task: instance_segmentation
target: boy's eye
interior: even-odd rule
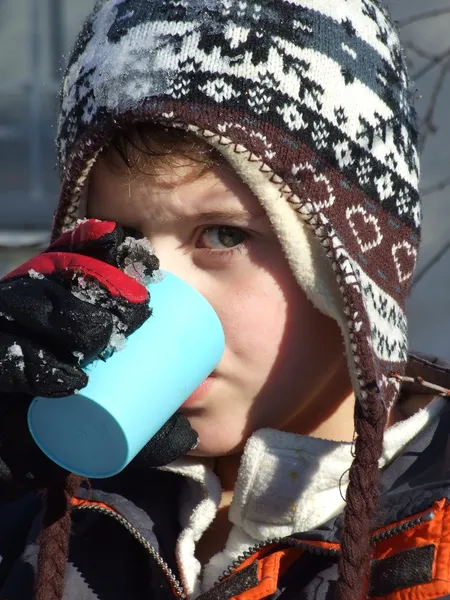
[[[246,240],[248,236],[246,232],[239,228],[230,226],[213,226],[206,229],[201,233],[200,238],[201,247],[217,250],[221,250],[230,249],[240,245]]]

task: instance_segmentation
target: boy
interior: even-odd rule
[[[407,361],[405,302],[413,273],[419,239],[417,134],[403,57],[395,30],[381,5],[374,0],[306,0],[251,3],[234,0],[105,0],[98,2],[77,41],[64,81],[58,141],[63,184],[50,249],[10,274],[1,285],[4,412],[1,433],[4,495],[46,487],[46,504],[36,569],[37,541],[42,501],[32,493],[4,506],[1,596],[16,599],[32,598],[32,574],[36,571],[35,598],[120,598],[287,599],[440,598],[450,595],[446,454],[448,410],[436,393],[447,394],[450,371],[418,357],[410,359],[413,385],[399,389]],[[100,357],[114,332],[131,332],[150,316],[144,287],[128,275],[125,239],[133,235],[148,238],[163,268],[185,279],[210,301],[223,323],[227,346],[221,363],[144,452],[120,476],[89,484],[52,466],[35,450],[26,430],[25,412],[32,394],[62,396],[87,383],[78,361]],[[148,272],[159,267],[154,255],[144,257]]]

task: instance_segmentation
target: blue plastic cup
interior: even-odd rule
[[[213,308],[201,294],[178,277],[165,272],[160,281],[151,282],[148,287],[153,314],[141,327],[128,338],[125,347],[111,356],[105,361],[97,360],[86,367],[89,378],[88,385],[78,393],[60,399],[40,397],[33,399],[28,412],[28,423],[30,431],[39,448],[58,465],[72,472],[91,478],[104,478],[112,476],[123,470],[138,453],[216,367],[223,354],[225,343],[222,326]]]

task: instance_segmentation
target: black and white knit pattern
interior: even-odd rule
[[[273,182],[288,185],[299,201],[296,211],[315,229],[332,261],[350,312],[359,314],[351,323],[353,345],[366,357],[368,348],[382,378],[391,364],[404,364],[407,349],[404,304],[416,261],[421,214],[418,192],[419,169],[416,126],[405,63],[396,31],[380,3],[372,0],[100,0],[78,39],[64,80],[58,138],[59,160],[63,170],[63,196],[59,211],[62,227],[70,227],[78,191],[101,144],[101,132],[123,123],[146,118],[208,130],[250,151],[279,178]],[[366,359],[365,370],[373,370]]]
[[[408,90],[401,49],[382,11],[374,3],[351,0],[340,3],[327,1],[293,2],[244,2],[240,0],[173,0],[164,2],[111,0],[100,4],[93,20],[87,23],[65,79],[60,124],[60,159],[64,165],[67,149],[84,127],[106,112],[121,114],[141,104],[145,98],[158,97],[198,101],[199,97],[260,116],[293,132],[352,178],[372,196],[377,196],[394,215],[418,227],[420,219],[417,203],[418,160],[415,144],[414,116],[407,98]],[[327,38],[320,34],[326,28]]]

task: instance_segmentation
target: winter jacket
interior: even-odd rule
[[[92,482],[92,490],[84,486],[73,499],[72,529],[64,600],[165,600],[187,597],[178,576],[174,549],[181,530],[178,517],[178,501],[185,481],[180,475],[164,471],[140,472],[131,466],[120,475],[107,480]],[[372,555],[367,598],[391,600],[416,600],[450,597],[450,405],[404,448],[403,452],[380,475],[380,504],[371,537]],[[303,600],[331,600],[336,579],[340,550],[339,539],[344,517],[341,513],[317,529],[267,541],[249,549],[229,567],[214,587],[200,596],[201,600],[258,600],[262,599]],[[0,598],[6,600],[31,600],[37,555],[37,541],[42,513],[42,498],[38,495],[29,495],[17,501],[2,504],[0,508]],[[444,387],[450,388],[450,365],[420,356],[411,356],[409,364],[409,374]],[[416,383],[404,385],[399,402],[405,402],[410,394],[424,393],[425,388]]]

